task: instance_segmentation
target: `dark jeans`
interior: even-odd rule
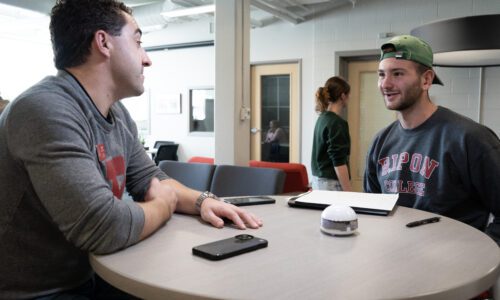
[[[140,299],[114,287],[106,282],[101,278],[97,275],[93,275],[95,276],[80,286],[70,290],[47,295],[33,299],[34,300],[133,300]]]

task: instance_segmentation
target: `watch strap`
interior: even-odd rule
[[[211,198],[217,200],[219,200],[219,198],[214,194],[208,191],[204,191],[206,192],[201,193],[199,197],[196,199],[195,206],[197,211],[200,212],[201,210],[201,206],[204,200],[208,199],[206,198]]]

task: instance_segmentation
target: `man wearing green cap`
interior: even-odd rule
[[[366,192],[379,193],[399,193],[398,204],[432,212],[456,219],[484,231],[500,244],[500,140],[492,130],[446,108],[436,105],[430,100],[428,92],[432,84],[443,84],[432,69],[433,59],[432,50],[428,44],[414,36],[404,35],[392,39],[381,47],[378,85],[387,108],[397,112],[398,120],[379,132],[374,139],[367,156],[367,164],[364,179],[364,188]],[[488,224],[490,213],[494,216],[493,222]]]

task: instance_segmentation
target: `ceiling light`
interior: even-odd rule
[[[438,66],[457,67],[473,67],[500,66],[500,14],[494,15],[485,15],[473,16],[451,19],[428,23],[411,30],[411,35],[421,38],[429,44],[433,50],[434,54],[434,65]]]
[[[141,31],[144,33],[148,33],[164,29],[167,27],[167,24],[155,24],[157,25],[152,25],[141,27]]]
[[[179,9],[168,11],[162,12],[161,15],[167,18],[181,17],[195,15],[207,13],[211,13],[215,12],[215,4],[211,4],[213,5],[208,5],[192,7],[189,8]]]

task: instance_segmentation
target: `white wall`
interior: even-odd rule
[[[48,75],[54,75],[57,71],[53,65],[53,56],[50,42],[34,42],[12,37],[5,37],[0,34],[0,95],[5,99],[12,100],[29,87]]]
[[[47,75],[52,75],[56,73],[56,69],[53,66],[53,57],[49,34],[49,18],[41,14],[23,10],[16,9],[4,4],[0,4],[0,93],[3,98],[12,100],[29,87],[39,81]]]
[[[155,140],[171,140],[180,144],[178,152],[179,160],[185,161],[192,156],[203,156],[214,157],[214,134],[189,133],[189,88],[214,86],[215,69],[214,58],[214,46],[208,47],[193,48],[177,50],[149,52],[149,56],[153,63],[152,67],[145,69],[145,86],[150,90],[151,112],[151,135],[145,138],[147,143],[151,147]],[[164,100],[164,95],[182,94],[182,106],[180,114],[170,114],[158,113],[158,102]]]
[[[215,50],[213,46],[161,51],[148,52],[153,65],[145,70],[145,87],[151,91],[151,134],[146,137],[146,145],[152,146],[156,140],[171,140],[180,144],[178,152],[179,160],[183,162],[193,156],[203,156],[214,157],[214,135],[203,133],[189,133],[189,89],[199,87],[214,87],[215,81]],[[169,25],[166,29],[145,34],[142,39],[145,47],[177,44],[213,40],[215,35],[211,32],[211,25],[208,19],[202,19],[196,22]],[[162,96],[172,94],[182,94],[182,105],[181,114],[168,114],[158,113],[157,107],[158,101],[162,101]]]

